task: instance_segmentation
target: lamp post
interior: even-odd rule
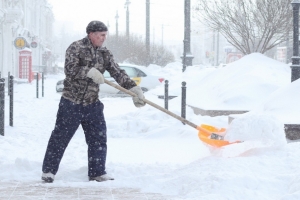
[[[192,64],[192,59],[194,58],[190,50],[190,44],[191,40],[190,33],[191,32],[190,25],[190,14],[191,0],[185,0],[184,5],[184,45],[183,49],[185,50],[186,55],[185,60],[186,66],[191,66]]]
[[[116,12],[116,17],[115,15],[116,23],[116,40],[118,44],[119,37],[118,22],[119,17],[118,12],[117,10]],[[118,58],[119,56],[119,48],[115,48],[115,58]]]
[[[146,61],[146,65],[147,67],[150,63],[150,58],[149,60],[150,56],[150,0],[146,0],[146,52],[147,56]]]
[[[294,0],[291,2],[293,9],[293,52],[291,70],[291,80],[292,82],[300,78],[300,67],[299,63],[300,59],[299,54],[299,12],[300,0]]]
[[[126,36],[129,41],[129,6],[131,2],[128,0],[126,0],[125,6],[126,10]]]
[[[183,67],[182,71],[183,73],[186,69],[187,64],[186,59],[186,44],[187,40],[185,38],[183,41],[184,46],[183,44],[184,48],[183,51],[183,57],[182,61]]]
[[[116,38],[118,42],[118,20],[119,18],[118,11],[116,11],[116,17],[115,15],[116,23]]]

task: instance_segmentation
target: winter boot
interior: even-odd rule
[[[50,172],[48,173],[43,173],[41,179],[48,183],[52,183],[54,180],[55,175]]]
[[[89,177],[89,181],[94,181],[94,180],[98,182],[101,182],[109,180],[113,180],[115,179],[111,177],[106,174],[103,175],[95,177]]]

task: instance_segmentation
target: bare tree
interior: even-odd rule
[[[146,65],[148,61],[152,64],[156,64],[162,66],[164,66],[169,63],[175,60],[174,56],[172,52],[166,48],[162,46],[153,44],[150,50],[150,56],[147,52],[144,39],[140,36],[131,34],[128,41],[127,35],[119,35],[117,38],[116,35],[110,35],[106,42],[106,46],[113,52],[115,60],[118,62],[123,62],[125,61],[133,64],[142,65]]]
[[[237,49],[244,54],[249,54],[253,52],[257,52],[264,53],[286,40],[292,28],[292,7],[289,0],[197,0],[197,4],[193,8],[196,20],[197,19],[213,30],[219,31],[228,41],[232,45]]]

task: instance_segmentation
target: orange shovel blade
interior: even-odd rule
[[[225,136],[223,135],[226,130],[225,128],[221,128],[221,129],[205,124],[201,124],[201,126],[198,126],[197,129],[199,130],[198,135],[199,139],[203,142],[209,145],[215,147],[219,147],[217,148],[231,144],[233,144],[225,140],[223,140],[211,139],[211,134],[213,133],[221,136]],[[235,143],[237,142],[232,142]]]

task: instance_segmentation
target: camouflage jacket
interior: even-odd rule
[[[66,51],[64,72],[65,72],[66,77],[64,80],[64,87],[62,96],[67,99],[77,104],[81,104],[86,105],[93,103],[97,101],[99,96],[99,85],[95,83],[89,78],[87,76],[88,71],[93,67],[97,69],[103,74],[107,70],[110,74],[118,83],[118,84],[127,89],[131,89],[133,87],[137,84],[132,80],[129,77],[124,70],[120,69],[119,65],[114,61],[112,53],[107,49],[103,47],[94,48],[90,40],[86,37],[74,42],[70,45]]]

